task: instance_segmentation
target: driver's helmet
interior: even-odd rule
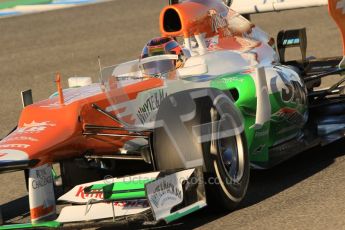
[[[151,40],[146,44],[142,51],[140,59],[140,68],[144,75],[158,77],[162,77],[178,68],[182,67],[185,60],[185,56],[181,47],[178,42],[173,39],[169,37],[159,37]],[[159,59],[152,58],[152,62],[150,57],[162,55],[167,55],[169,54],[172,56],[164,58]]]

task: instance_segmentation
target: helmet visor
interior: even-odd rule
[[[175,68],[175,60],[161,60],[159,61],[155,61],[142,64],[142,70],[144,74],[151,76],[156,76],[162,74],[167,73],[174,70]]]
[[[141,70],[145,76],[146,75],[156,77],[160,77],[161,75],[172,71],[176,69],[176,61],[179,57],[176,55],[161,55],[159,56],[155,56],[142,59],[140,64]]]

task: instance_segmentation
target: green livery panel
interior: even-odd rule
[[[267,77],[267,83],[270,89],[269,97],[271,106],[271,117],[270,121],[265,123],[261,129],[257,130],[251,128],[255,123],[256,113],[257,103],[256,90],[254,78],[254,73],[239,73],[222,75],[211,82],[211,87],[217,88],[223,91],[230,91],[235,101],[235,105],[239,108],[244,118],[245,130],[245,134],[247,139],[251,162],[268,162],[270,157],[269,152],[269,148],[297,136],[305,122],[305,114],[307,110],[304,87],[299,81],[288,81],[284,73],[278,71],[276,76]]]
[[[148,179],[144,180],[140,180],[128,181],[118,182],[107,184],[95,184],[91,186],[85,188],[84,191],[87,194],[97,193],[102,192],[105,200],[122,200],[137,199],[141,199],[146,198],[145,188],[145,184],[149,182],[153,181],[153,179]]]

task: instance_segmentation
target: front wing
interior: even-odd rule
[[[169,223],[206,206],[206,199],[201,177],[202,173],[198,173],[200,169],[189,169],[171,173],[159,172],[146,173],[119,178],[105,178],[104,180],[83,184],[76,186],[68,192],[60,197],[58,201],[68,205],[63,207],[58,217],[54,220],[46,221],[42,220],[26,224],[0,225],[0,229],[48,228],[67,227],[77,228],[78,227],[89,227],[114,226],[123,224],[129,222],[151,225],[155,225],[160,222]]]

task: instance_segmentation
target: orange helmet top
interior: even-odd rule
[[[181,67],[185,60],[185,56],[181,47],[180,44],[173,39],[169,37],[159,37],[151,40],[147,43],[143,49],[141,54],[140,59],[143,63],[140,67],[145,75],[154,76],[161,76],[176,69],[177,68]],[[169,59],[149,62],[147,64],[143,59],[155,56],[162,55],[170,55],[168,54],[177,55],[177,59]]]
[[[143,49],[141,56],[141,59],[152,56],[167,54],[175,54],[179,56],[184,54],[183,53],[181,46],[173,39],[169,37],[159,37],[151,40],[147,43]]]

